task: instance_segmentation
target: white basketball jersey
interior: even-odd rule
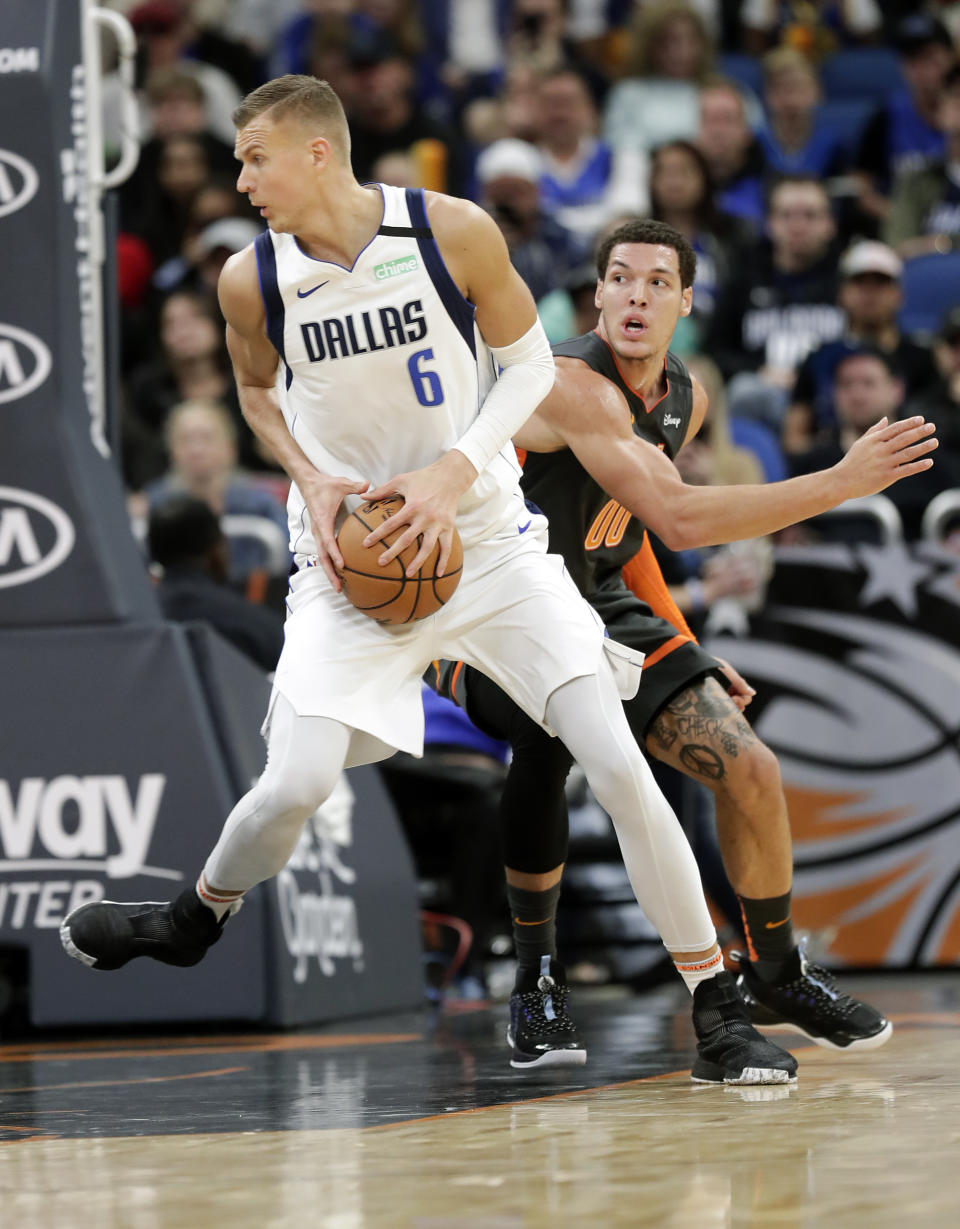
[[[396,474],[424,468],[450,449],[469,427],[495,378],[495,365],[474,321],[474,307],[464,299],[445,266],[430,231],[422,192],[377,185],[383,196],[383,223],[350,268],[305,255],[294,235],[265,232],[254,242],[269,337],[281,357],[277,383],[287,427],[305,454],[321,472],[380,484]],[[508,444],[461,498],[456,523],[465,546],[493,534],[524,512],[518,481],[520,469],[512,444]],[[301,558],[316,552],[303,499],[294,484],[288,504],[292,551]]]

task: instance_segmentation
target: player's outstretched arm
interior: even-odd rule
[[[276,390],[278,356],[265,331],[265,314],[259,287],[254,249],[250,246],[229,259],[223,268],[218,287],[221,309],[227,323],[226,338],[244,418],[258,438],[264,442],[299,489],[306,503],[320,563],[336,592],[342,587],[335,569],[344,563],[335,540],[334,521],[345,494],[365,492],[370,483],[322,474],[313,465],[290,434],[282,415]]]
[[[555,390],[538,413],[607,492],[645,522],[669,549],[679,550],[762,536],[822,513],[846,500],[872,494],[933,465],[929,455],[937,446],[933,425],[917,418],[891,424],[883,420],[867,432],[838,464],[826,470],[774,484],[700,487],[685,484],[670,459],[634,434],[624,397],[612,384],[581,364],[563,363]]]
[[[421,535],[422,545],[406,571],[413,576],[438,542],[442,543],[438,569],[442,574],[448,558],[457,503],[476,478],[507,444],[551,387],[554,375],[553,358],[530,292],[511,265],[505,242],[493,219],[470,202],[428,194],[428,212],[432,228],[445,263],[461,292],[475,307],[475,320],[502,372],[470,426],[453,448],[424,470],[395,476],[368,494],[371,499],[398,492],[404,496],[404,506],[364,541],[370,546],[397,528],[404,528],[389,550],[380,554],[380,563],[386,563]]]

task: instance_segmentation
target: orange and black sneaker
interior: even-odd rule
[[[739,953],[731,953],[739,964],[737,988],[745,1003],[751,1019],[758,1028],[770,1031],[797,1032],[823,1047],[844,1051],[876,1049],[886,1043],[893,1031],[893,1025],[873,1007],[842,992],[831,972],[807,961],[801,943],[784,962],[777,977],[771,981],[762,980],[747,957]]]

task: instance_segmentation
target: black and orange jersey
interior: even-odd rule
[[[550,551],[562,555],[570,575],[586,598],[612,584],[620,585],[621,569],[642,549],[646,527],[606,493],[568,448],[552,453],[526,453],[521,485],[528,500],[539,507],[548,518]],[[685,439],[693,407],[692,382],[683,362],[669,352],[665,362],[667,390],[659,400],[648,406],[626,381],[608,344],[596,332],[592,332],[553,346],[554,355],[578,359],[616,385],[626,398],[636,434],[664,451],[672,460]]]

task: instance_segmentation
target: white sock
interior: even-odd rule
[[[228,892],[217,890],[211,890],[203,874],[201,874],[196,884],[195,889],[200,901],[213,911],[218,920],[222,919],[225,915],[236,911],[242,902],[243,892]]]
[[[713,978],[719,973],[723,971],[723,955],[718,945],[711,954],[691,962],[674,961],[675,966],[692,996],[698,984]]]

